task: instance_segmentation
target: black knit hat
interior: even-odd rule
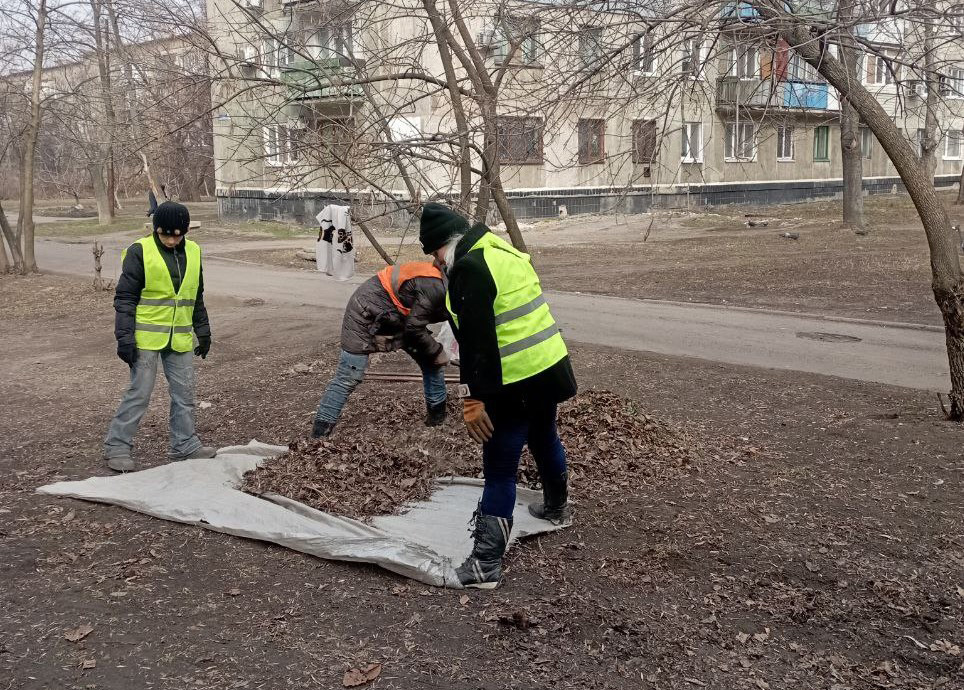
[[[182,235],[188,232],[190,225],[190,214],[188,209],[184,205],[170,201],[165,201],[158,206],[153,214],[153,227],[158,233],[168,235]]]
[[[425,254],[430,254],[444,246],[453,236],[466,233],[469,228],[468,220],[447,207],[436,203],[430,203],[423,206],[420,224],[420,233],[419,238]]]

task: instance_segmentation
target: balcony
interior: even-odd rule
[[[730,111],[737,109],[750,110],[795,111],[834,111],[838,109],[837,101],[827,83],[796,81],[788,81],[774,82],[770,80],[744,79],[733,77],[723,77],[717,83],[716,105],[717,110]]]
[[[301,61],[290,63],[281,70],[281,80],[287,87],[289,100],[296,101],[348,101],[360,99],[365,95],[361,84],[342,84],[341,82],[354,80],[357,75],[356,69],[339,58],[325,58],[313,61]]]
[[[836,107],[831,107],[830,89],[827,83],[807,82],[782,82],[781,87],[782,94],[781,105],[786,108],[796,110],[819,111],[836,110]]]
[[[717,85],[716,106],[723,109],[736,108],[765,108],[774,106],[773,84],[770,80],[744,79],[736,77],[724,77],[719,80]]]

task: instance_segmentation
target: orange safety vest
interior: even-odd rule
[[[403,305],[398,296],[399,289],[408,280],[418,277],[430,277],[443,279],[441,271],[431,262],[409,262],[402,264],[390,265],[379,271],[377,275],[382,285],[398,309],[404,316],[408,316],[411,309]]]

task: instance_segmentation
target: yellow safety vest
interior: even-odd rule
[[[135,340],[138,348],[148,350],[163,350],[169,346],[176,352],[187,352],[193,348],[193,312],[199,286],[201,255],[200,247],[192,241],[185,239],[182,243],[186,258],[185,274],[182,278],[179,290],[175,293],[169,270],[152,235],[137,241],[143,248],[145,283],[136,309],[135,322]]]
[[[539,278],[532,266],[529,255],[520,251],[488,231],[468,251],[482,251],[486,263],[496,285],[497,294],[493,304],[497,339],[501,364],[503,385],[530,378],[556,364],[568,354],[567,349],[542,292]],[[451,302],[447,292],[446,305],[455,325],[459,326],[458,316],[452,311]]]

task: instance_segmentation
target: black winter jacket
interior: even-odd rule
[[[116,286],[114,302],[115,312],[115,336],[119,345],[135,344],[135,318],[136,308],[145,285],[145,272],[142,246],[136,242],[128,248],[123,262],[121,275]],[[180,288],[181,278],[186,272],[187,260],[182,241],[175,249],[167,249],[154,232],[152,236],[169,270],[175,292]],[[203,261],[199,277],[199,285],[193,312],[193,330],[198,337],[210,337],[211,333],[208,316],[203,299]]]
[[[489,230],[482,224],[475,224],[457,245],[453,265],[449,272],[449,297],[453,310],[459,319],[459,325],[451,324],[459,345],[460,373],[461,382],[469,387],[469,396],[489,404],[498,402],[501,407],[515,408],[520,404],[557,404],[576,395],[577,385],[568,355],[551,367],[527,379],[506,385],[502,384],[502,369],[495,327],[494,304],[497,292],[494,280],[481,251],[469,252],[470,248]]]
[[[405,281],[399,290],[399,301],[411,311],[407,317],[402,315],[377,277],[373,276],[359,286],[350,299],[344,315],[341,337],[341,349],[353,354],[369,354],[378,350],[375,343],[375,335],[389,336],[390,340],[386,349],[403,349],[419,363],[428,363],[435,359],[442,349],[428,329],[429,324],[443,322],[448,318],[445,306],[445,284],[441,279],[429,277],[418,277]]]

